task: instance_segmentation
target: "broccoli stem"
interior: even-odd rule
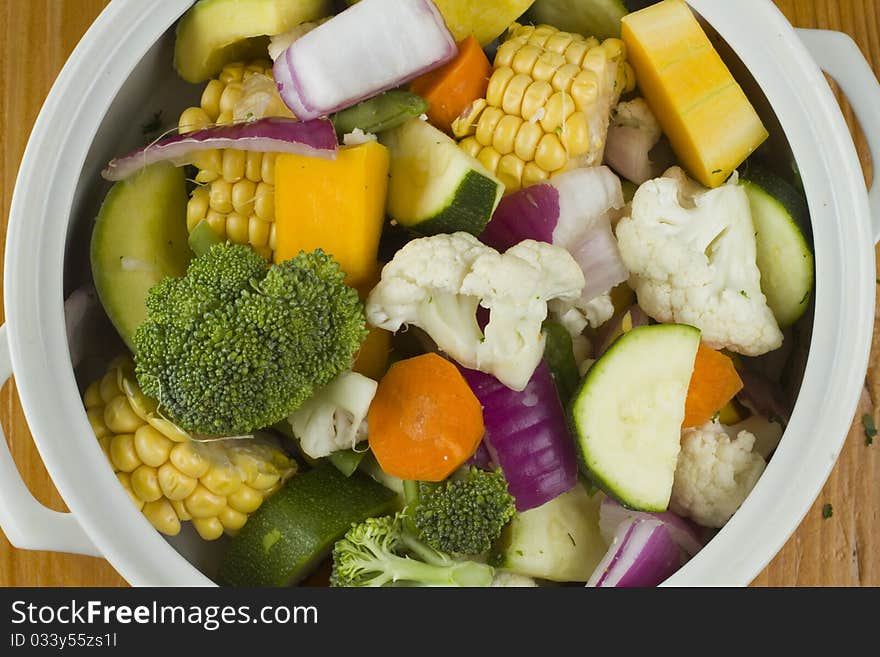
[[[456,561],[435,550],[410,534],[404,533],[400,537],[400,544],[420,560],[404,559],[406,565],[402,567],[407,570],[412,566],[416,566],[417,573],[411,573],[418,576],[397,577],[399,579],[410,579],[440,586],[485,587],[491,583],[494,575],[494,570],[491,566],[471,561]]]

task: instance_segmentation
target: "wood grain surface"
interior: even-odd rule
[[[873,413],[880,427],[873,400],[880,400],[880,340],[880,321],[875,320],[875,339],[868,379],[846,445],[825,487],[797,531],[767,568],[755,579],[755,586],[880,586],[880,437],[868,447],[861,420],[865,413]],[[5,226],[15,178],[30,130],[47,93],[69,54],[107,0],[0,0],[0,195],[0,249],[5,248]],[[102,559],[60,554],[15,550],[0,532],[0,586],[121,586],[127,583]],[[775,0],[777,5],[796,26],[839,30],[851,34],[876,71],[880,71],[880,0]],[[36,498],[53,509],[66,510],[32,442],[12,381],[0,391],[0,418],[17,465]],[[856,136],[858,150],[870,181],[870,156],[850,110],[845,107],[845,115]],[[824,520],[822,510],[824,505],[832,504],[833,516]]]

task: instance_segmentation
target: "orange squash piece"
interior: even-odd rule
[[[685,416],[682,428],[699,426],[711,420],[720,410],[726,406],[743,387],[743,383],[738,374],[731,359],[722,353],[708,347],[701,343],[698,349],[685,404]]]

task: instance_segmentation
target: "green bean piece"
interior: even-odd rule
[[[336,113],[331,119],[340,138],[358,128],[366,133],[376,134],[393,128],[414,117],[418,117],[427,111],[429,105],[421,96],[402,90],[391,90]]]

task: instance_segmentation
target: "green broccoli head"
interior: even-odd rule
[[[500,470],[485,471],[471,466],[462,479],[452,478],[438,485],[420,481],[418,499],[412,512],[412,520],[421,538],[431,546],[446,553],[479,554],[488,551],[499,536],[503,528],[515,515],[514,497],[508,492],[507,482]]]
[[[399,584],[427,586],[472,587],[485,587],[490,585],[494,576],[494,570],[490,565],[468,561],[458,561],[430,547],[405,530],[402,514],[369,519],[352,527],[341,540],[334,545],[331,585],[335,587],[378,587]]]
[[[163,411],[187,431],[210,435],[243,434],[281,421],[302,404],[318,388],[349,367],[366,334],[364,310],[356,291],[343,284],[344,275],[332,257],[319,250],[270,267],[247,246],[218,244],[192,262],[184,278],[166,278],[150,290],[146,299],[147,319],[134,334],[136,374],[143,391],[159,400]]]

